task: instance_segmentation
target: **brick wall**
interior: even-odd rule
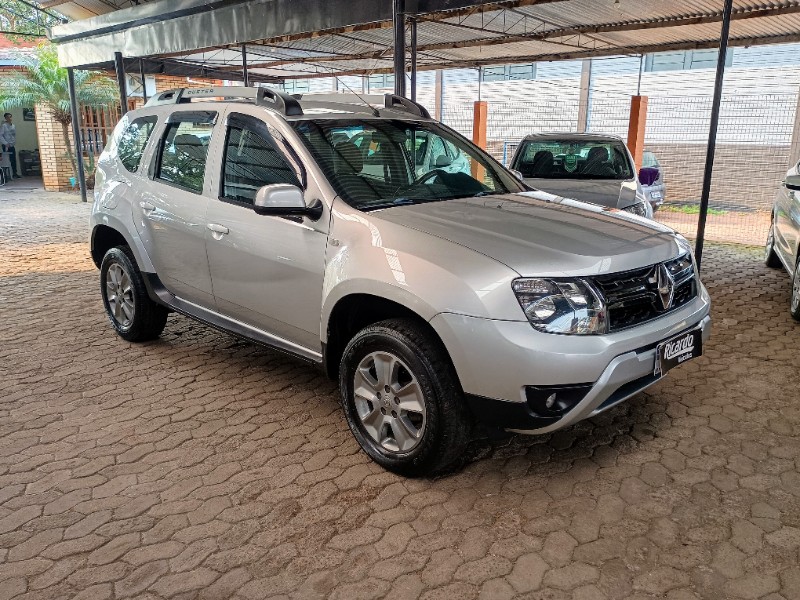
[[[36,117],[37,134],[39,141],[39,147],[43,185],[49,191],[67,191],[71,189],[69,180],[72,175],[72,170],[63,138],[62,126],[52,116],[50,110],[38,104],[35,109]],[[69,132],[70,145],[74,142],[71,133],[71,126]]]
[[[158,75],[155,80],[157,93],[171,89],[180,88],[192,88],[215,87],[222,86],[222,80],[185,78],[187,77]]]
[[[722,144],[717,144],[710,199],[712,204],[756,210],[769,210],[773,203],[778,187],[790,165],[790,145]],[[667,201],[699,201],[707,149],[706,144],[682,144],[660,143],[647,145],[647,149],[655,153],[663,167]]]

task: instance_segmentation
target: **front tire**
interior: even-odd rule
[[[144,281],[130,248],[126,246],[118,246],[107,251],[102,260],[100,273],[102,298],[108,318],[118,335],[129,342],[143,342],[158,338],[165,327],[168,311],[165,307],[152,301],[148,295]]]
[[[411,320],[393,318],[364,328],[347,344],[340,366],[340,387],[345,415],[353,435],[366,453],[376,462],[388,470],[407,476],[422,476],[441,471],[451,466],[462,456],[470,440],[471,422],[453,366],[440,341],[421,325]]]

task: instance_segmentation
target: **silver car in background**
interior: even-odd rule
[[[767,266],[774,268],[784,267],[792,278],[792,283],[790,301],[790,311],[793,318],[800,322],[800,162],[788,171],[785,179],[780,186],[772,212],[772,220],[768,234],[765,252],[765,261]]]
[[[530,134],[519,144],[511,163],[510,168],[520,173],[525,182],[537,189],[561,196],[612,208],[616,208],[652,219],[653,212],[637,176],[632,156],[621,138],[607,135],[567,133]]]

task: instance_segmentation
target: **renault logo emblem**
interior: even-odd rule
[[[664,311],[668,310],[672,307],[674,295],[675,282],[673,277],[669,270],[664,263],[657,268],[656,279],[657,291]]]

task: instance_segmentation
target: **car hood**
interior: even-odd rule
[[[613,208],[624,208],[636,203],[636,196],[637,184],[635,180],[626,181],[612,180],[555,179],[526,178],[525,182],[539,190],[569,198]]]
[[[557,276],[586,275],[625,271],[668,260],[687,250],[687,243],[671,230],[652,221],[619,210],[603,208],[537,191],[517,194],[497,195],[394,207],[375,212],[373,216],[377,219],[439,237],[492,258],[508,266],[521,275]],[[418,253],[418,237],[408,252]]]

